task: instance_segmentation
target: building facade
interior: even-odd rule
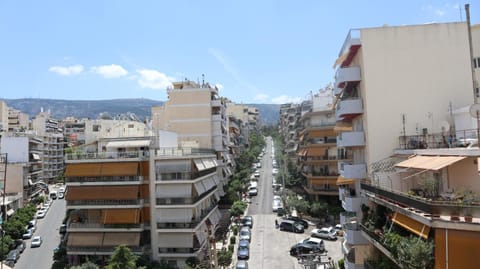
[[[343,245],[346,268],[364,268],[364,260],[377,258],[379,246],[367,240],[368,234],[361,230],[359,225],[369,213],[370,203],[375,203],[375,196],[361,196],[362,182],[375,182],[380,180],[375,172],[394,170],[394,164],[406,157],[409,150],[422,148],[447,147],[450,133],[445,126],[453,126],[453,117],[448,112],[474,103],[467,27],[466,23],[440,23],[433,24],[391,27],[385,27],[351,30],[342,47],[336,64],[335,87],[334,91],[338,98],[336,105],[337,130],[341,131],[337,137],[337,145],[340,153],[351,154],[349,160],[339,161],[339,183],[342,187],[339,192],[345,212],[341,217],[342,223],[346,229],[345,241]],[[392,177],[386,176],[384,180],[389,183],[392,193]],[[404,155],[395,153],[396,148],[406,150]],[[394,211],[400,214],[401,210],[395,207]],[[403,218],[397,214],[397,220]]]

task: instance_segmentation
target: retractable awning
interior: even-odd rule
[[[127,140],[125,141],[112,141],[107,143],[106,146],[108,148],[129,148],[146,147],[150,145],[150,140]]]
[[[452,164],[467,158],[468,157],[456,156],[415,156],[399,163],[394,166],[398,167],[409,168],[413,168],[427,170],[439,170]]]
[[[392,221],[398,225],[423,238],[427,239],[430,229],[430,227],[413,219],[412,219],[405,215],[395,212],[393,216],[393,217]]]
[[[345,178],[341,176],[340,176],[337,178],[336,185],[344,185],[353,184],[355,183],[355,179]]]

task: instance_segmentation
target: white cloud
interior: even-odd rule
[[[122,66],[114,64],[110,64],[112,65],[94,66],[91,68],[91,72],[98,74],[108,79],[111,78],[117,78],[128,75],[128,71],[123,68]]]
[[[172,86],[172,82],[174,78],[169,77],[163,73],[160,72],[156,70],[150,69],[140,69],[142,70],[137,70],[140,76],[138,80],[139,85],[143,88],[160,89],[164,89],[170,86]]]
[[[300,103],[301,100],[303,100],[299,97],[291,97],[284,95],[283,95],[276,97],[272,98],[272,103],[277,104],[294,103]]]
[[[84,68],[82,65],[74,65],[70,66],[53,66],[49,68],[49,71],[56,73],[63,76],[68,76],[75,75],[79,74],[83,72]]]
[[[263,103],[268,101],[269,95],[261,93],[257,94],[253,97],[253,100],[262,102]]]

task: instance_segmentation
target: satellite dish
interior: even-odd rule
[[[450,124],[446,121],[442,121],[441,124],[441,128],[442,132],[448,132],[450,129]]]
[[[479,118],[480,116],[480,104],[476,103],[474,104],[472,104],[469,109],[470,115],[475,118]]]

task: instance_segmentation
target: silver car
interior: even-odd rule
[[[243,226],[240,231],[239,234],[239,240],[248,240],[250,243],[251,239],[251,234],[250,230],[247,226]]]

